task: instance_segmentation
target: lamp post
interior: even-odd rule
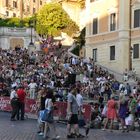
[[[30,19],[29,24],[31,31],[31,40],[29,44],[30,45],[34,45],[33,40],[33,21],[31,20]]]
[[[132,0],[130,0],[130,11],[129,24],[129,30],[130,28],[129,35],[129,39],[130,37],[129,42],[129,71],[132,71],[132,50],[133,50],[131,46],[131,35],[132,21],[132,8],[133,4],[132,6]]]
[[[36,48],[33,42],[33,27],[34,23],[31,19],[29,22],[29,24],[31,32],[31,37],[30,35],[31,39],[28,47],[29,50],[29,54],[30,53],[34,52]]]

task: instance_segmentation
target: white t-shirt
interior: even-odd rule
[[[12,99],[16,97],[18,97],[16,91],[14,90],[12,90],[10,95],[10,99]]]
[[[52,99],[46,99],[45,102],[45,109],[51,110],[52,106]]]
[[[79,107],[81,107],[83,104],[83,98],[81,94],[77,94],[76,97],[77,102]]]
[[[31,83],[28,85],[30,89],[35,89],[37,86],[37,84],[35,83]]]

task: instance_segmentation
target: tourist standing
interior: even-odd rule
[[[15,118],[18,113],[19,107],[19,101],[18,96],[16,92],[16,87],[12,87],[11,93],[10,96],[11,103],[12,111],[11,117],[11,121],[16,121],[16,119]]]
[[[78,118],[78,111],[79,107],[77,102],[76,97],[77,92],[75,88],[73,88],[69,94],[68,96],[67,107],[68,122],[67,127],[67,138],[72,138],[79,137],[77,138],[84,137],[84,136],[79,133]],[[71,127],[72,129],[72,125],[74,125],[74,132],[72,135]]]
[[[121,95],[119,101],[119,116],[121,123],[122,128],[122,132],[125,132],[125,125],[126,127],[125,123],[125,119],[127,116],[128,114],[129,116],[128,112],[129,114],[128,110],[129,111],[128,105],[128,101],[126,99],[125,95]],[[128,131],[128,130],[127,129],[127,131]]]
[[[36,97],[36,90],[37,86],[36,82],[33,81],[35,80],[31,80],[31,83],[28,85],[29,89],[30,99],[35,99]]]
[[[19,107],[17,119],[19,120],[19,111],[21,114],[20,119],[23,120],[24,120],[25,108],[25,100],[26,94],[24,90],[23,86],[19,86],[19,90],[18,88],[17,93],[19,100]]]
[[[45,122],[44,135],[43,137],[46,138],[46,136],[51,137],[55,138],[53,139],[58,139],[61,137],[57,135],[59,134],[57,134],[55,124],[53,118],[54,104],[54,99],[53,90],[52,89],[48,89],[45,102],[45,110],[46,108],[49,112],[50,118],[49,116],[50,120],[48,120]]]
[[[111,99],[107,102],[107,119],[104,126],[103,130],[105,130],[108,124],[109,120],[111,121],[110,126],[110,130],[112,133],[112,129],[114,120],[116,120],[117,116],[117,108],[116,110],[117,104],[115,100],[114,101],[114,97],[115,96],[111,95]]]
[[[39,112],[38,117],[39,129],[38,134],[41,136],[43,136],[44,132],[44,127],[45,121],[44,123],[41,119],[41,114],[45,109],[45,103],[47,91],[48,90],[44,87],[42,87],[38,94],[39,98],[38,96],[38,114]]]

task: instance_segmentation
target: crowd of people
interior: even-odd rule
[[[46,108],[50,109],[54,101],[68,101],[68,114],[69,118],[68,125],[68,138],[75,137],[82,137],[78,130],[78,116],[79,112],[83,112],[82,106],[83,104],[83,100],[91,100],[92,112],[91,120],[94,121],[99,114],[103,118],[105,117],[106,119],[103,130],[105,130],[110,119],[111,121],[110,129],[112,129],[113,121],[118,119],[121,121],[123,132],[125,127],[127,128],[125,120],[128,114],[130,114],[133,116],[133,120],[136,120],[136,117],[140,117],[139,115],[140,99],[140,86],[139,81],[137,85],[133,87],[127,83],[121,83],[116,80],[115,77],[106,70],[105,70],[100,67],[96,66],[93,59],[80,58],[69,55],[67,49],[60,47],[51,54],[47,53],[47,54],[40,52],[35,52],[29,53],[27,49],[20,48],[13,50],[0,50],[0,96],[10,96],[13,109],[11,120],[15,120],[15,116],[17,115],[17,119],[19,119],[19,110],[21,110],[21,120],[24,120],[24,105],[25,95],[27,99],[28,98],[38,100],[39,108],[40,110],[44,110]],[[46,131],[47,127],[46,122],[42,128],[42,123],[40,123],[40,130],[39,135],[44,135],[46,138]],[[75,134],[71,133],[71,124],[75,124]],[[16,102],[18,96],[19,100],[17,105],[15,106],[14,102]],[[51,126],[51,122],[49,126],[54,130],[55,129],[54,125]],[[47,104],[48,97],[52,99]],[[49,92],[54,95],[50,97]]]

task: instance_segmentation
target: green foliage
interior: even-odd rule
[[[84,29],[81,31],[79,36],[78,37],[74,37],[76,45],[76,47],[72,50],[72,54],[73,52],[74,54],[79,56],[79,53],[83,45],[84,47],[85,43],[85,36],[86,28],[82,28]]]
[[[81,31],[79,36],[74,38],[76,40],[76,44],[80,46],[81,49],[83,45],[84,47],[85,43],[85,36],[86,28],[83,28],[82,31]]]
[[[80,46],[78,44],[71,52],[76,55],[79,56],[80,48]]]
[[[63,9],[61,5],[57,3],[50,3],[45,5],[44,5],[37,14],[36,16],[37,20],[36,29],[39,34],[46,34],[55,36],[60,35],[62,31],[68,33],[66,34],[71,35],[79,30],[78,26],[72,21],[68,15]]]
[[[21,20],[20,18],[14,17],[15,18],[11,18],[3,19],[1,17],[0,22],[0,26],[7,27],[29,27],[29,22],[30,18],[25,18]]]

